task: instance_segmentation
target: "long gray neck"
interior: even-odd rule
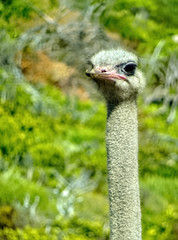
[[[107,124],[106,138],[108,173],[109,189],[110,211],[111,240],[141,240],[141,220],[140,199],[139,192],[138,169],[138,135],[137,110],[136,97],[135,99],[112,103],[108,102],[107,105],[108,109]]]

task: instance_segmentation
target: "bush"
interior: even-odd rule
[[[14,228],[15,226],[15,222],[17,215],[16,217],[16,213],[15,209],[10,206],[0,206],[0,229],[9,228]]]
[[[14,229],[5,228],[4,230],[0,230],[0,239],[3,240],[33,240],[31,239],[38,240],[58,240],[57,236],[56,236],[53,234],[47,234],[44,229],[39,229],[28,227],[27,226],[24,230],[20,229],[12,230]]]

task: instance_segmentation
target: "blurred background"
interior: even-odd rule
[[[140,67],[144,72],[147,79],[147,86],[145,92],[138,98],[139,116],[139,165],[143,236],[143,240],[178,240],[178,123],[177,119],[178,89],[178,10],[177,0],[115,0],[111,1],[89,0],[42,0],[0,0],[0,7],[0,240],[109,240],[109,216],[105,140],[105,130],[106,114],[105,103],[94,87],[85,76],[85,72],[90,56],[102,49],[107,49],[121,46],[136,53],[140,58]]]

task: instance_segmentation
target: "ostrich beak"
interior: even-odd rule
[[[87,77],[92,77],[90,78],[94,77],[95,73],[96,74],[94,70],[92,69],[91,71],[87,70],[86,71],[85,73]]]
[[[86,70],[86,76],[87,76],[94,79],[98,79],[109,80],[113,81],[120,80],[128,81],[126,77],[122,75],[117,73],[116,71],[112,70],[113,71],[108,71],[105,69],[94,69],[90,70]]]

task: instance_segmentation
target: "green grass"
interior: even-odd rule
[[[155,177],[151,176],[141,180],[141,184],[142,206],[142,213],[143,233],[144,239],[152,240],[159,236],[159,239],[172,239],[170,240],[176,239],[177,228],[178,214],[177,200],[178,198],[178,183],[177,178],[171,178]]]

